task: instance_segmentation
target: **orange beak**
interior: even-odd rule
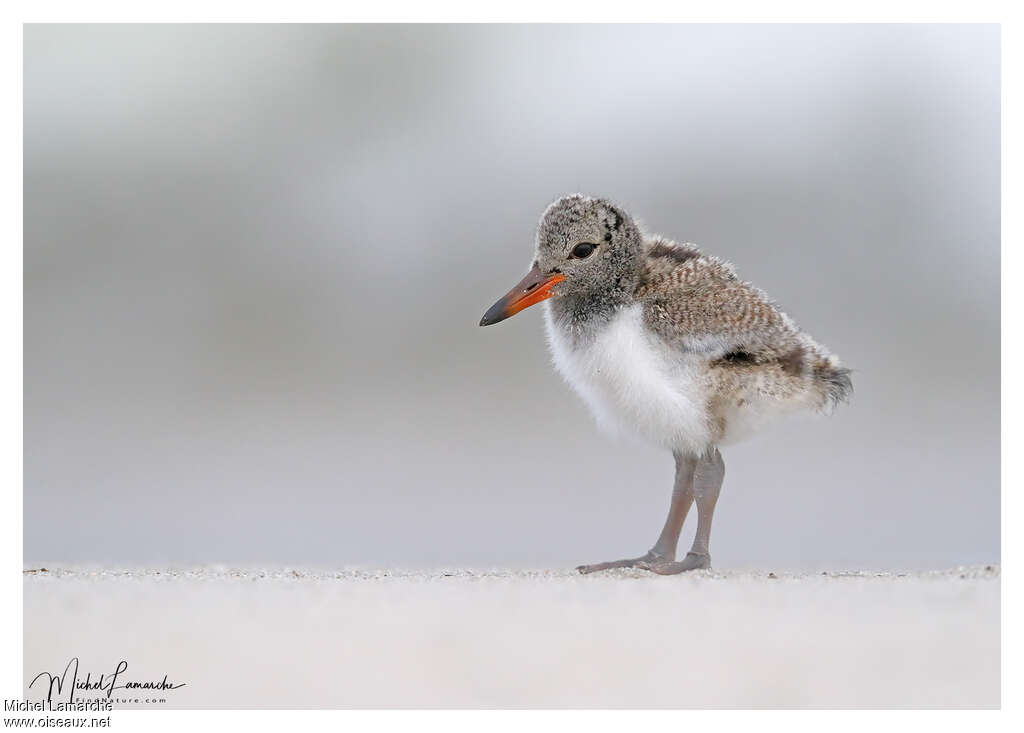
[[[554,285],[565,280],[565,276],[559,273],[551,275],[544,275],[536,264],[528,274],[504,296],[491,306],[480,321],[480,326],[486,326],[502,321],[528,307],[554,296],[551,290]]]

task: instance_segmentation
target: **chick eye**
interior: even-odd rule
[[[588,257],[593,253],[597,246],[596,244],[584,242],[577,245],[572,249],[572,257],[583,259]]]

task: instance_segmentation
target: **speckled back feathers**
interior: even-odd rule
[[[740,382],[757,380],[763,384],[765,375],[772,374],[772,391],[781,396],[814,387],[821,397],[820,410],[829,411],[839,402],[847,399],[853,387],[848,372],[832,354],[806,334],[761,289],[739,279],[732,265],[716,257],[704,255],[692,244],[676,244],[661,236],[650,236],[645,241],[644,269],[635,292],[636,299],[644,304],[645,324],[664,340],[686,351],[705,354],[720,383],[720,392],[738,388]]]

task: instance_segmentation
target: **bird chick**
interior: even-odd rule
[[[849,373],[839,360],[797,327],[761,290],[739,279],[732,265],[701,252],[694,246],[643,233],[629,214],[605,199],[573,194],[551,203],[540,220],[533,263],[527,276],[487,311],[479,325],[495,324],[532,305],[544,302],[547,338],[556,369],[590,408],[600,427],[609,432],[630,431],[674,453],[676,473],[669,515],[654,547],[641,557],[578,567],[584,573],[619,567],[643,568],[663,575],[710,567],[709,541],[713,514],[724,476],[724,463],[718,446],[750,436],[779,416],[801,410],[829,413],[853,391]],[[689,508],[696,503],[699,522],[692,547],[682,561],[676,561],[677,542]]]

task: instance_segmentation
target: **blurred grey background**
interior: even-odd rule
[[[855,370],[854,402],[828,419],[796,419],[725,453],[727,474],[711,546],[717,567],[922,569],[999,560],[1000,40],[997,26],[140,26],[26,26],[24,67],[25,293],[25,561],[124,563],[307,563],[329,566],[568,566],[646,551],[660,529],[671,489],[672,457],[653,448],[606,439],[548,364],[539,308],[485,331],[476,326],[482,311],[522,276],[531,258],[535,223],[550,199],[576,191],[611,197],[652,229],[726,257]]]

